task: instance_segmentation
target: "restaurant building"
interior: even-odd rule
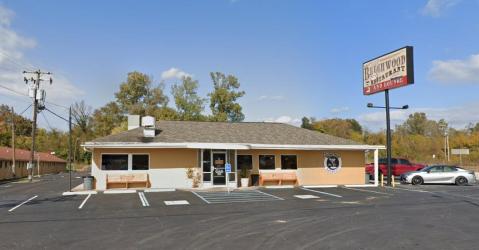
[[[240,187],[240,177],[249,177],[249,185],[266,185],[291,184],[304,186],[321,185],[364,185],[369,183],[365,179],[365,153],[374,154],[376,169],[378,152],[384,146],[372,146],[318,132],[280,123],[252,122],[207,122],[185,121],[155,121],[153,117],[143,117],[140,125],[138,116],[129,116],[129,130],[93,140],[84,144],[84,148],[92,152],[91,174],[95,177],[96,189],[102,190],[119,187],[179,188]],[[278,181],[274,178],[281,179],[282,173],[293,178],[291,183]],[[139,179],[146,180],[146,183],[136,183]],[[130,186],[121,182],[131,180]]]

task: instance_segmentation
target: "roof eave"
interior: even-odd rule
[[[103,142],[102,143],[96,142],[88,142],[80,146],[82,146],[88,149],[97,148],[179,148],[202,149],[234,149],[238,150],[259,149],[282,150],[377,150],[384,150],[386,146],[380,145],[360,145],[362,144],[354,145],[299,145],[277,144],[260,144],[238,143],[200,143],[196,142],[176,143],[147,143]]]

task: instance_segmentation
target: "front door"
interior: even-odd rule
[[[213,179],[213,185],[225,185],[226,183],[226,175],[225,171],[226,157],[226,153],[222,152],[218,153],[217,152],[213,152],[213,166],[214,168],[212,173]]]

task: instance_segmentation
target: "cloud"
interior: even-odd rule
[[[460,0],[428,0],[428,1],[422,10],[422,14],[428,16],[437,17],[441,16],[444,11],[452,7],[457,4]]]
[[[271,96],[263,95],[258,98],[259,101],[280,101],[285,100],[285,97],[281,95]]]
[[[301,124],[301,119],[297,118],[293,118],[289,116],[283,115],[285,116],[280,116],[276,118],[268,118],[263,121],[266,122],[272,122],[289,124],[295,126],[299,127]]]
[[[337,114],[349,111],[349,107],[348,107],[344,106],[346,107],[341,107],[333,108],[329,111],[332,112],[330,113]]]
[[[452,127],[459,129],[463,129],[470,123],[475,123],[479,122],[479,102],[475,102],[473,103],[469,103],[459,106],[444,108],[416,108],[408,110],[395,110],[391,111],[391,125],[393,129],[395,125],[401,124],[407,119],[410,114],[417,112],[425,112],[428,119],[435,120],[445,119],[449,124]],[[385,115],[385,111],[379,111],[360,115],[356,118],[361,124],[374,131],[386,128]]]
[[[192,75],[185,72],[177,68],[172,67],[172,68],[162,72],[161,77],[161,78],[165,80],[168,79],[174,79],[174,78],[178,79],[182,79],[185,77],[191,77]]]
[[[439,60],[433,61],[433,65],[429,72],[429,78],[444,83],[472,83],[479,84],[479,54],[475,54],[464,60],[449,60],[443,61]]]
[[[23,80],[24,75],[21,73],[25,70],[31,71],[40,68],[37,66],[33,66],[24,56],[25,51],[35,48],[37,43],[34,39],[20,35],[14,30],[10,26],[15,15],[13,11],[0,5],[0,84],[14,91],[25,95],[28,93],[28,89]],[[47,101],[58,101],[62,100],[66,103],[70,104],[72,98],[76,98],[84,92],[74,86],[67,78],[57,74],[56,70],[52,70],[55,75],[54,79],[54,87],[49,85],[46,80],[41,86],[47,90]],[[3,95],[9,95],[18,98],[20,95],[2,88],[0,92]],[[20,97],[25,100],[29,100],[24,97]]]

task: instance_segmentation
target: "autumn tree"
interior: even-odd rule
[[[238,91],[240,84],[238,80],[235,76],[231,75],[226,76],[225,74],[218,72],[211,72],[210,75],[213,83],[214,89],[211,93],[208,94],[210,101],[210,106],[212,113],[212,121],[225,121],[238,122],[243,121],[245,117],[242,111],[242,107],[237,101],[238,98],[244,96],[245,92],[243,91]]]
[[[154,113],[159,109],[166,107],[168,103],[168,98],[164,93],[164,86],[161,84],[153,87],[151,79],[148,75],[135,71],[128,73],[126,82],[121,83],[119,91],[115,93],[116,101],[122,112],[126,114],[148,115]]]
[[[126,118],[123,114],[122,110],[119,105],[115,102],[109,102],[104,106],[94,111],[93,113],[91,122],[93,131],[95,136],[97,137],[109,135],[115,127],[119,127],[122,126],[122,123],[126,122]]]
[[[184,120],[202,120],[202,112],[204,109],[204,99],[200,97],[197,93],[198,85],[198,81],[194,80],[189,76],[183,78],[181,84],[176,84],[172,86],[172,95],[173,95],[179,119]]]

